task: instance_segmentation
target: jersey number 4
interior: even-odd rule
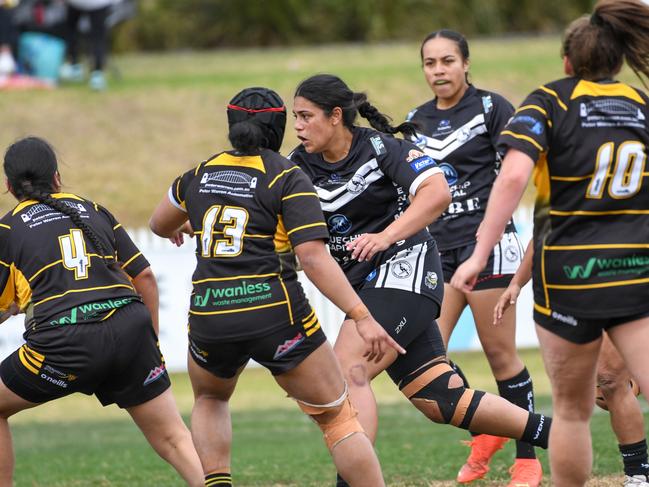
[[[598,150],[594,173],[588,186],[586,198],[597,199],[602,198],[608,177],[611,177],[608,187],[608,194],[615,199],[625,199],[633,196],[641,189],[646,159],[645,145],[637,141],[628,141],[620,144],[615,155],[615,146],[613,142],[608,142],[600,146]],[[609,173],[614,158],[615,162],[612,177]]]
[[[83,233],[80,229],[71,229],[69,234],[63,235],[58,237],[62,255],[62,264],[66,269],[74,271],[76,280],[88,278],[88,270],[91,265],[89,257],[87,253]]]
[[[249,216],[247,211],[241,207],[214,205],[207,210],[203,218],[203,223],[201,239],[201,255],[206,258],[213,257],[233,257],[237,256],[242,252],[244,235]],[[222,231],[218,231],[214,229],[217,222],[222,225]],[[222,234],[223,238],[214,238],[217,234]]]

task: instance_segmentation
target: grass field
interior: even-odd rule
[[[115,407],[101,408],[94,398],[77,395],[18,414],[11,421],[17,458],[15,486],[121,486],[125,487],[182,486],[174,471],[153,453],[126,413]],[[249,369],[243,374],[232,402],[233,430],[233,475],[238,486],[332,486],[335,473],[318,430],[279,389],[268,373],[261,369]],[[430,423],[404,399],[384,374],[375,380],[375,390],[380,406],[380,427],[377,448],[389,486],[432,486],[455,485],[454,478],[468,451],[460,442],[468,437],[462,430]],[[621,485],[621,461],[608,422],[608,414],[597,410],[591,422],[595,454],[593,486]],[[523,357],[534,379],[537,396],[537,410],[551,414],[548,382],[543,372],[539,353],[535,350],[523,350]],[[482,353],[463,353],[452,356],[462,365],[477,388],[496,391]],[[502,485],[508,478],[507,470],[513,460],[513,446],[511,442],[495,458],[487,481],[479,482],[478,486]],[[172,376],[174,393],[184,417],[188,420],[192,402],[190,386],[185,373]],[[540,457],[547,472],[547,454],[541,450]]]
[[[142,226],[174,177],[209,155],[226,147],[225,103],[242,87],[266,84],[281,93],[290,109],[292,92],[299,81],[316,72],[338,73],[354,89],[367,91],[372,101],[397,121],[431,96],[421,74],[417,44],[399,44],[262,50],[229,50],[210,52],[116,56],[112,62],[122,75],[111,79],[109,92],[97,94],[82,86],[39,92],[3,92],[0,96],[0,147],[4,148],[17,138],[31,133],[50,139],[60,154],[65,190],[85,195],[109,207],[122,222],[130,226]],[[181,485],[173,471],[154,455],[125,413],[113,407],[102,410],[93,398],[75,396],[17,415],[12,421],[17,459],[17,486],[164,486]],[[233,402],[234,441],[233,473],[237,485],[333,485],[334,471],[318,430],[261,370],[250,370],[244,374]],[[468,437],[458,430],[429,423],[402,398],[386,377],[379,377],[376,384],[381,420],[377,447],[389,486],[450,485],[468,450],[459,441]],[[472,77],[477,86],[501,92],[515,104],[541,83],[561,76],[558,37],[529,39],[483,40],[472,42]],[[620,485],[621,464],[606,413],[598,412],[593,419],[596,485]],[[495,391],[495,386],[481,354],[465,354],[456,356],[476,387]],[[537,351],[524,351],[525,360],[535,380],[539,410],[550,412],[549,388]],[[514,449],[511,444],[496,456],[489,485],[503,485]],[[186,420],[191,409],[192,397],[186,375],[174,375],[174,391]],[[297,143],[289,124],[284,153]],[[14,203],[9,195],[0,198],[0,211],[7,211]],[[632,81],[632,76],[625,72],[621,78]],[[546,454],[540,454],[547,470]]]

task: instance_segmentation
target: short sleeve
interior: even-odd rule
[[[547,95],[543,90],[539,89],[530,94],[516,111],[509,122],[501,133],[498,142],[499,151],[505,151],[510,148],[516,149],[528,155],[532,160],[538,161],[542,153],[548,151],[552,112],[552,105]]]
[[[185,203],[187,188],[195,176],[198,168],[188,171],[175,179],[169,188],[168,195],[171,204],[183,212],[187,212]]]
[[[422,182],[433,175],[442,173],[435,160],[420,150],[417,146],[410,142],[400,139],[392,139],[388,145],[388,151],[378,160],[380,169],[394,182],[403,187],[408,189],[409,193],[414,196]]]
[[[281,215],[287,235],[293,247],[304,242],[314,240],[326,240],[329,236],[318,196],[312,183],[300,168],[289,171],[282,179],[281,194]]]

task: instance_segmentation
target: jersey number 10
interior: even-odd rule
[[[627,141],[620,145],[615,156],[615,165],[613,169],[613,173],[608,186],[608,192],[611,197],[617,199],[631,198],[641,189],[646,159],[645,145],[636,141]],[[614,158],[614,142],[607,142],[598,148],[595,170],[586,193],[586,198],[597,199],[602,198],[607,180],[610,176],[609,171]]]
[[[243,245],[243,237],[249,216],[247,211],[244,208],[231,206],[225,206],[221,212],[222,205],[214,205],[207,210],[203,218],[203,222],[201,240],[201,255],[206,258],[213,257],[233,257],[237,256],[241,253]],[[223,230],[220,232],[214,230],[218,218],[218,223],[223,224]],[[221,233],[224,238],[218,239],[214,239],[214,235]]]

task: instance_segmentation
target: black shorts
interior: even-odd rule
[[[496,245],[492,251],[485,269],[479,274],[476,284],[473,289],[475,291],[500,288],[507,288],[513,276],[520,265],[524,252],[516,232],[504,233],[501,240]],[[448,284],[459,266],[467,260],[472,254],[476,244],[471,244],[461,247],[440,251],[444,278],[444,282]]]
[[[408,352],[404,355],[400,355],[386,370],[393,381],[398,384],[405,376],[437,357],[447,355],[436,319],[441,311],[439,305],[431,299],[416,293],[393,289],[375,288],[359,290],[359,295],[377,322],[381,324],[391,337]]]
[[[596,319],[594,318],[579,318],[568,314],[551,311],[549,315],[534,308],[534,321],[541,327],[573,343],[580,344],[585,344],[593,341],[601,337],[602,332],[616,326],[647,317],[649,316],[649,310],[632,315],[621,317]]]
[[[220,378],[233,378],[239,369],[252,359],[270,370],[273,375],[278,375],[293,369],[327,340],[313,311],[306,317],[302,318],[294,325],[289,325],[264,336],[249,339],[225,342],[224,341],[210,342],[194,338],[190,330],[189,337],[189,352],[194,361],[200,366]]]
[[[103,406],[115,403],[122,408],[140,405],[158,396],[171,385],[152,325],[150,313],[141,302],[133,302],[116,311],[109,319],[99,323],[53,326],[33,332],[27,331],[24,336],[27,342],[0,364],[0,378],[9,389],[24,399],[36,403],[42,403],[78,392],[90,395],[95,394]]]

